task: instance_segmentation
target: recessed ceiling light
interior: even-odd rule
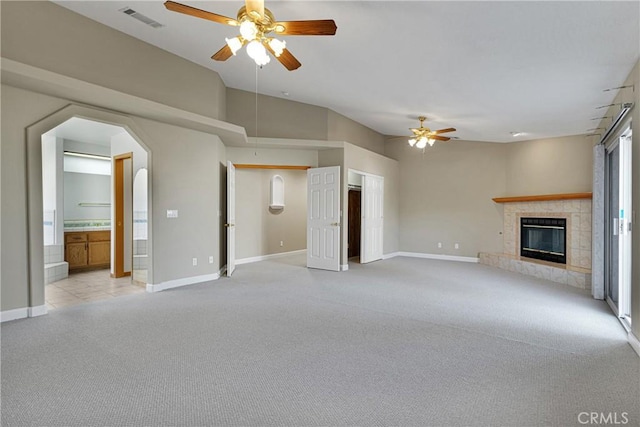
[[[524,132],[514,131],[509,133],[514,137],[516,137],[521,136],[526,134]]]
[[[283,96],[288,97],[290,95],[288,91],[283,91],[281,92]]]

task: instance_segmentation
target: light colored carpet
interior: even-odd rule
[[[232,278],[153,294],[133,295],[56,310],[43,317],[2,324],[2,426],[68,426],[335,425],[454,426],[578,426],[580,412],[627,413],[628,425],[640,425],[640,360],[627,343],[626,334],[605,304],[576,289],[475,264],[404,258],[396,258],[367,265],[352,264],[347,272],[338,273],[304,269],[304,256],[239,266]]]

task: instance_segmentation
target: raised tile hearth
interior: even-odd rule
[[[494,199],[497,203],[504,203],[503,243],[503,253],[479,253],[480,263],[584,289],[591,289],[591,259],[592,249],[591,240],[592,236],[591,193],[580,193],[576,194],[541,196],[535,196]],[[520,256],[520,225],[522,217],[529,218],[566,218],[566,265],[557,263],[535,260]]]

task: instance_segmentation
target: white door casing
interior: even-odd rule
[[[307,174],[307,267],[335,271],[340,271],[340,166],[316,168],[308,169]]]
[[[383,177],[368,174],[363,176],[362,191],[362,210],[361,252],[360,261],[362,264],[382,259],[383,253],[383,229],[384,180]]]
[[[232,275],[235,269],[235,167],[229,160],[227,163],[227,220],[225,225],[227,236],[227,264],[226,273],[229,278]]]

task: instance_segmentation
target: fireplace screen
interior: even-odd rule
[[[544,260],[559,263],[566,264],[566,218],[521,218],[521,247],[520,255],[526,257]]]

